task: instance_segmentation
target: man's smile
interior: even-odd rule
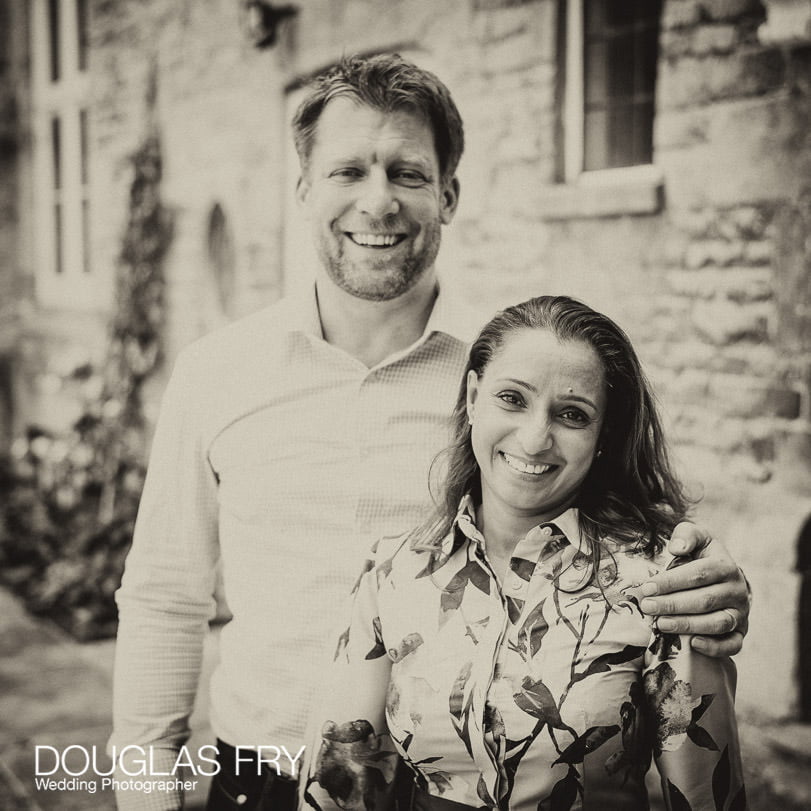
[[[356,232],[345,232],[345,235],[355,244],[362,247],[381,248],[386,248],[394,246],[402,242],[406,238],[406,234],[399,233],[395,234],[380,234]]]

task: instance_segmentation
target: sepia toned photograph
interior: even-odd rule
[[[395,811],[800,811],[811,807],[811,4],[806,0],[0,0],[0,809],[12,811],[302,811],[335,809]]]

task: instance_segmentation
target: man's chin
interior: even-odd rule
[[[340,288],[354,297],[369,301],[386,301],[399,298],[414,288],[425,274],[425,270],[415,271],[411,270],[407,271],[400,267],[395,272],[385,266],[366,268],[356,273],[343,271],[329,273],[331,279]]]

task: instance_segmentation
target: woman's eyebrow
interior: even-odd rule
[[[534,394],[538,394],[538,389],[532,384],[517,378],[508,377],[495,381],[500,384],[508,383],[522,387]],[[597,407],[594,401],[585,396],[568,392],[562,395],[562,399],[585,403],[597,411]]]

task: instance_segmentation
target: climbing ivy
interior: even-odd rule
[[[83,640],[112,635],[116,628],[116,613],[113,595],[119,584],[145,474],[146,432],[142,399],[143,385],[161,364],[165,316],[163,263],[173,235],[172,216],[160,201],[161,153],[158,134],[152,131],[132,157],[133,178],[130,189],[128,218],[117,267],[114,312],[111,320],[108,353],[100,369],[86,362],[71,370],[60,383],[78,390],[84,400],[81,414],[69,432],[58,434],[33,425],[12,445],[12,454],[0,461],[0,579],[22,596],[31,611],[49,616]]]

